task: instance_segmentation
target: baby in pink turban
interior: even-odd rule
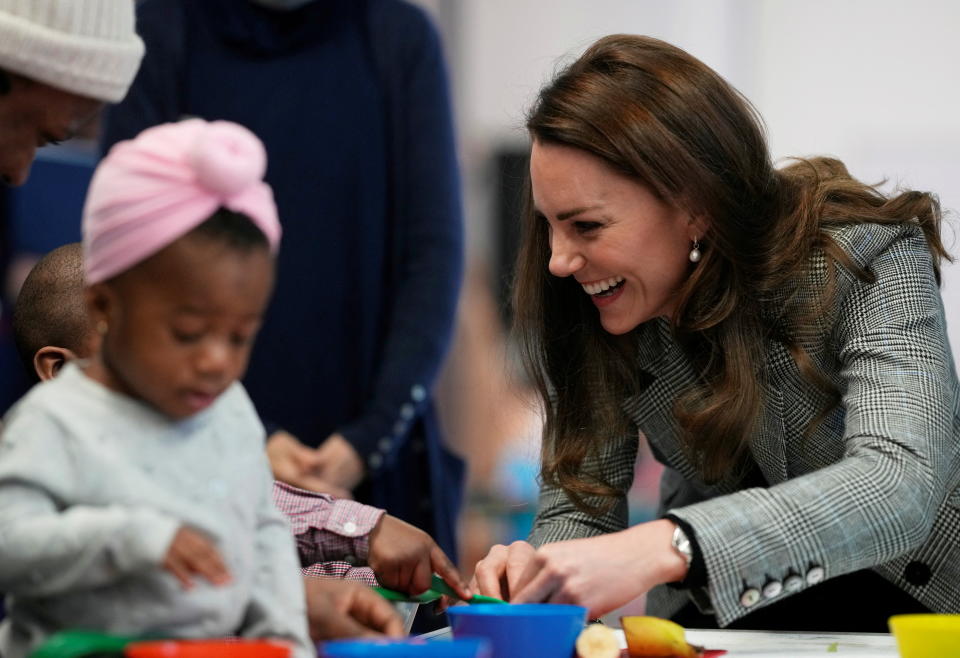
[[[296,657],[315,655],[308,636],[303,591],[292,535],[272,501],[272,479],[263,447],[264,430],[240,381],[272,289],[280,228],[270,188],[262,180],[266,167],[265,148],[251,132],[234,123],[191,120],[150,128],[133,140],[116,145],[95,171],[84,211],[83,238],[87,307],[103,345],[89,361],[68,363],[56,378],[35,387],[9,414],[0,452],[0,589],[12,594],[8,618],[0,628],[0,654],[24,656],[58,630],[78,627],[132,635],[203,637],[234,635],[275,638],[288,644]]]

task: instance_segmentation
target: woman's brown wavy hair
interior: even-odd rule
[[[916,222],[925,234],[939,275],[939,260],[947,256],[940,239],[940,205],[933,195],[909,190],[889,197],[851,177],[842,163],[829,157],[798,160],[779,170],[772,165],[761,121],[752,105],[714,71],[679,48],[647,36],[613,35],[599,40],[541,91],[526,124],[533,140],[576,147],[593,154],[671,203],[706,221],[709,228],[701,240],[703,257],[683,284],[671,323],[676,338],[701,375],[698,387],[683,393],[674,408],[685,450],[707,482],[736,474],[761,410],[765,344],[770,337],[786,345],[802,374],[832,399],[824,415],[840,395],[813,363],[801,341],[828,303],[834,288],[829,280],[818,303],[801,308],[795,288],[815,251],[823,253],[830,277],[840,265],[866,281],[871,274],[856,267],[825,231],[828,224],[867,222],[889,223]],[[515,329],[524,363],[546,406],[542,474],[544,481],[561,487],[583,508],[595,509],[616,492],[583,462],[605,442],[631,429],[621,403],[641,385],[643,376],[632,363],[635,337],[609,335],[601,329],[595,309],[571,277],[559,279],[548,274],[549,248],[547,223],[534,217],[529,188],[514,288]],[[770,309],[773,299],[779,300],[771,321]]]

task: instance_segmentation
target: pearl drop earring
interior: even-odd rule
[[[689,259],[692,263],[696,263],[700,261],[702,256],[701,252],[699,248],[699,240],[696,238],[694,238],[692,248],[689,254]]]

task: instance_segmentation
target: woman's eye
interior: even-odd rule
[[[581,233],[588,233],[597,229],[602,225],[598,222],[584,221],[578,221],[574,223],[574,225],[577,231]]]

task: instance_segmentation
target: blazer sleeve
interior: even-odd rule
[[[944,312],[927,245],[919,231],[908,231],[880,252],[868,265],[877,278],[874,283],[854,281],[838,303],[833,346],[839,369],[845,424],[837,438],[841,446],[807,445],[803,448],[823,455],[840,454],[829,465],[766,489],[748,489],[670,511],[694,527],[708,570],[707,590],[721,626],[790,594],[787,590],[754,603],[742,593],[748,588],[762,589],[767,580],[783,581],[790,573],[804,575],[819,567],[815,578],[792,579],[801,591],[818,580],[876,566],[922,545],[949,490],[956,485],[959,457],[956,448],[958,389],[946,333]]]
[[[628,523],[627,494],[634,480],[634,469],[638,446],[638,434],[610,441],[601,447],[597,454],[585,461],[584,468],[587,472],[595,472],[616,490],[617,494],[613,501],[606,501],[609,506],[601,515],[589,514],[577,508],[564,491],[557,487],[541,484],[538,509],[528,541],[535,546],[569,539],[594,536],[624,530]],[[587,500],[593,504],[605,502],[598,498]]]

